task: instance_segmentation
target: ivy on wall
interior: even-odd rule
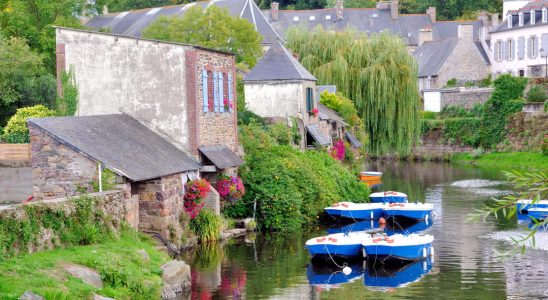
[[[56,103],[58,114],[61,116],[74,116],[77,111],[78,107],[78,98],[79,100],[78,90],[76,86],[74,74],[74,70],[71,66],[69,72],[63,71],[61,75],[61,80],[62,88],[61,95],[57,99]]]

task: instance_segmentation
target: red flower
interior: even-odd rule
[[[186,192],[184,196],[184,203],[183,205],[185,210],[191,219],[195,218],[203,207],[205,203],[201,203],[203,199],[205,199],[209,193],[210,189],[210,184],[204,179],[199,179],[197,180],[192,180],[186,183],[185,188],[186,188]]]
[[[235,202],[241,199],[245,193],[245,188],[242,181],[240,177],[236,176],[230,176],[223,175],[218,178],[216,188],[221,198],[226,201],[227,200],[231,202]]]
[[[319,112],[320,111],[316,108],[315,107],[312,111],[313,116],[316,117],[318,116]]]

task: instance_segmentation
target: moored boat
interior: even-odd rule
[[[420,220],[429,218],[433,210],[433,204],[427,203],[390,203],[388,206],[383,208],[383,212],[386,217],[391,218],[404,218],[415,219]]]
[[[370,187],[377,186],[383,183],[382,182],[381,177],[382,179],[382,172],[371,171],[367,171],[365,172],[361,172],[360,176],[360,180],[364,183],[365,183]]]
[[[359,220],[370,219],[377,219],[381,217],[383,209],[383,203],[361,203],[343,202],[339,202],[341,203],[336,203],[331,206],[324,209],[326,213],[332,216]]]
[[[531,218],[533,218],[537,220],[544,220],[548,218],[548,208],[542,208],[538,207],[536,208],[529,208],[527,212],[527,216]]]
[[[363,253],[367,259],[374,260],[387,260],[391,259],[404,260],[418,260],[433,255],[432,243],[435,238],[431,235],[426,234],[424,235],[412,234],[408,235],[396,234],[391,236],[385,235],[375,235],[371,238],[366,240],[362,243],[363,249]]]
[[[538,208],[548,208],[548,200],[540,200],[535,202],[532,200],[518,200],[516,204],[517,209],[518,213],[523,214],[527,214],[529,209]]]
[[[320,237],[313,238],[307,241],[305,245],[308,251],[311,256],[337,256],[352,257],[361,255],[362,251],[362,243],[371,240],[371,234],[364,232],[351,232],[349,233],[338,233]]]
[[[373,193],[370,195],[370,199],[372,203],[404,203],[408,202],[408,197],[405,193],[390,191],[386,191],[388,192],[379,192]]]

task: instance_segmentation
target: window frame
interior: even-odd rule
[[[521,28],[523,26],[524,22],[524,16],[523,12],[520,12],[518,15],[518,24]]]
[[[514,39],[510,38],[507,41],[507,50],[506,48],[507,53],[505,54],[507,54],[505,59],[508,61],[513,61],[515,57],[515,50]]]
[[[548,9],[545,7],[543,7],[542,10],[542,23],[547,23],[548,21]]]
[[[536,11],[533,9],[531,9],[530,12],[530,23],[531,25],[535,25],[536,21]]]

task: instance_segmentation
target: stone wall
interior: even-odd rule
[[[506,139],[497,146],[497,150],[502,151],[521,151],[540,152],[545,139],[548,139],[548,113],[544,112],[538,112],[532,113],[521,112],[512,115],[508,117],[508,122],[506,128]]]
[[[81,192],[93,192],[92,182],[97,181],[97,167],[96,162],[87,157],[86,155],[77,151],[58,141],[41,129],[30,123],[28,124],[30,136],[33,186],[33,195],[38,199],[48,199],[72,196],[78,195]]]
[[[123,191],[108,191],[110,192],[96,193],[87,195],[96,199],[96,209],[100,210],[108,216],[112,226],[118,226],[123,222],[127,221],[131,224],[132,205],[125,199],[125,195]],[[34,201],[24,205],[20,204],[4,206],[0,206],[0,218],[3,219],[9,218],[22,219],[26,218],[25,206],[42,205],[55,210],[61,210],[69,215],[74,212],[75,204],[70,198],[57,198],[41,201]],[[28,249],[29,253],[44,250],[52,249],[58,246],[63,246],[58,244],[59,237],[55,235],[54,231],[50,229],[46,229],[42,228],[35,244]]]
[[[164,239],[169,240],[175,243],[180,242],[180,238],[181,230],[179,220],[183,205],[183,190],[181,173],[151,180],[135,183],[131,186],[134,194],[138,195],[139,205],[139,230],[158,232]]]
[[[442,92],[441,97],[441,107],[452,106],[462,106],[466,108],[472,108],[476,104],[483,104],[488,100],[492,93],[493,89],[491,88],[475,88],[469,89],[459,88],[452,90],[446,90]]]

